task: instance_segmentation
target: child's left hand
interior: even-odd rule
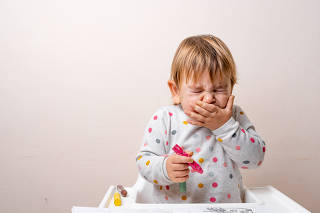
[[[205,127],[213,131],[214,130],[218,129],[220,127],[228,121],[232,115],[233,104],[235,96],[231,95],[228,100],[227,104],[225,108],[221,108],[213,104],[209,104],[205,102],[201,101],[197,101],[196,105],[194,108],[194,112],[184,112],[193,120],[187,120],[190,124]]]

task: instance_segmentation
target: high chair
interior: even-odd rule
[[[245,188],[244,203],[218,203],[214,204],[206,203],[172,204],[151,204],[152,200],[151,194],[153,185],[139,175],[136,182],[132,187],[124,187],[127,191],[127,197],[121,197],[121,206],[119,207],[114,205],[114,200],[113,196],[116,191],[116,186],[109,186],[108,190],[97,208],[83,207],[72,207],[72,213],[87,213],[118,212],[116,213],[125,212],[161,212],[170,213],[168,212],[177,213],[209,212],[218,213],[279,213],[311,213],[309,211],[273,187],[271,186]]]

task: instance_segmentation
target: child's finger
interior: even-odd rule
[[[186,170],[176,171],[175,171],[173,175],[177,178],[179,178],[187,176],[190,172],[190,170],[188,169],[184,169]]]
[[[196,104],[201,107],[210,112],[213,113],[217,111],[218,111],[218,108],[220,107],[218,107],[213,104],[209,104],[205,102],[201,101],[197,101]]]
[[[177,183],[185,182],[189,179],[189,175],[186,175],[188,176],[177,178],[176,177],[173,181]]]
[[[187,122],[193,125],[200,126],[204,126],[204,123],[192,120],[187,120]]]
[[[193,154],[193,152],[185,150],[185,151],[189,156],[190,158]]]
[[[235,97],[234,95],[231,95],[228,100],[227,104],[226,109],[232,111],[234,101]]]
[[[185,112],[190,118],[199,122],[200,122],[204,123],[206,118],[207,117],[205,117],[197,112],[192,112],[192,111],[190,112]]]
[[[184,163],[180,164],[172,164],[172,169],[175,171],[184,170],[188,169],[188,164]]]
[[[176,164],[187,163],[192,163],[193,161],[194,160],[190,157],[188,157],[176,155],[172,160],[172,162]]]
[[[194,111],[195,111],[201,115],[205,117],[209,117],[211,114],[212,113],[203,108],[197,105],[194,107]]]

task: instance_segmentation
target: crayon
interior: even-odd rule
[[[114,205],[116,206],[120,206],[121,204],[121,198],[119,193],[117,192],[115,192],[114,195]]]

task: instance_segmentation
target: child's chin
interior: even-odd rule
[[[195,112],[192,107],[185,106],[181,106],[184,112]]]

